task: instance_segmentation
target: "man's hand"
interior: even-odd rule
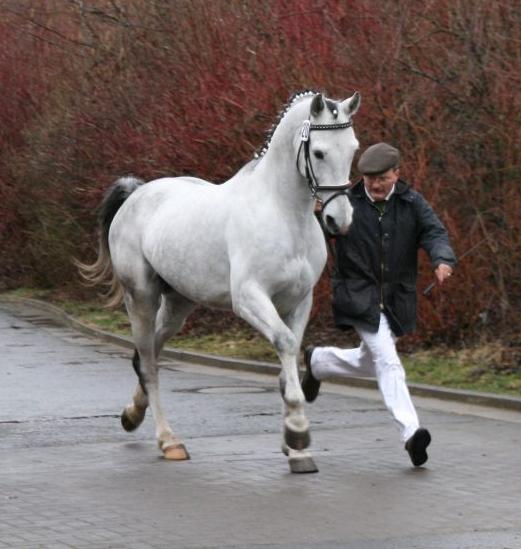
[[[438,285],[442,285],[444,281],[452,275],[453,270],[451,266],[441,263],[443,264],[438,265],[434,272],[435,273],[436,281]]]

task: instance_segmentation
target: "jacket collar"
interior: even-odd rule
[[[411,186],[400,178],[395,185],[393,196],[395,195],[400,198],[408,201],[411,199],[410,194]],[[349,192],[353,196],[357,198],[365,198],[366,194],[364,186],[363,179],[360,179],[352,186]]]

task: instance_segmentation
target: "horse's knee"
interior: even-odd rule
[[[295,336],[291,332],[287,333],[282,332],[277,334],[274,338],[273,344],[276,350],[280,354],[285,355],[296,356],[299,351],[298,345]]]

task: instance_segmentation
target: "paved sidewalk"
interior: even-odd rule
[[[157,449],[150,417],[136,433],[126,434],[119,425],[119,413],[128,401],[136,382],[130,363],[130,352],[59,326],[47,314],[23,304],[0,304],[0,547],[157,548],[231,548],[476,549],[521,548],[521,413],[416,398],[422,420],[431,430],[434,438],[427,467],[413,470],[376,391],[326,385],[324,394],[307,410],[312,426],[312,450],[321,472],[316,475],[290,475],[285,457],[280,452],[280,399],[275,378],[164,360],[161,384],[166,413],[193,456],[190,462],[176,463],[163,461]]]

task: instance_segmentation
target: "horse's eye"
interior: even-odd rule
[[[322,151],[318,150],[313,152],[315,153],[314,154],[315,158],[320,159],[318,160],[324,159],[324,153]]]

